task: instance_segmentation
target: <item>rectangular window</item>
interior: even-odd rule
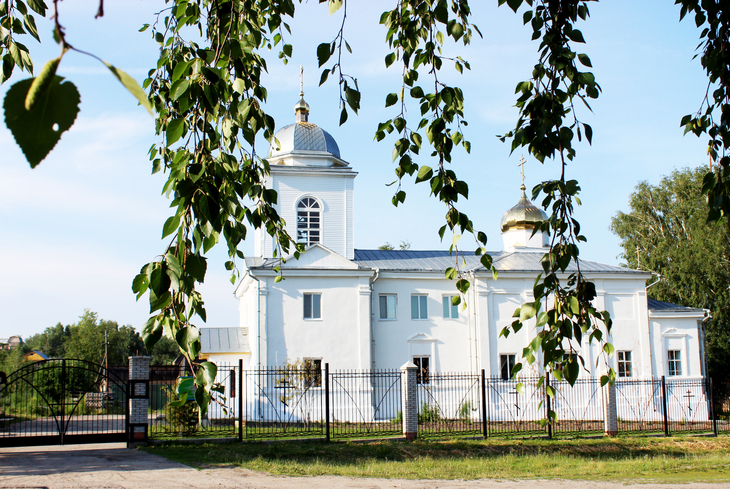
[[[382,320],[396,319],[396,294],[383,294],[379,296],[380,313],[378,317]]]
[[[415,294],[411,296],[411,313],[412,319],[428,319],[427,304],[428,295],[419,295]]]
[[[303,312],[304,319],[321,319],[321,293],[304,293],[304,314]]]
[[[509,380],[512,378],[513,370],[515,363],[515,354],[500,354],[501,374],[501,380]]]
[[[681,350],[668,350],[667,354],[668,376],[682,376],[681,357]]]
[[[459,315],[459,306],[453,304],[453,298],[457,296],[443,296],[443,317],[445,318],[458,319]]]
[[[632,377],[632,358],[631,351],[618,351],[618,377]]]
[[[416,377],[417,384],[429,384],[430,380],[430,358],[427,356],[423,356],[419,357],[413,357],[413,363],[418,367]]]
[[[307,388],[318,387],[322,387],[322,360],[313,358],[304,358],[304,383]]]

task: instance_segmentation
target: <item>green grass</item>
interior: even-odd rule
[[[631,482],[681,482],[698,481],[713,482],[730,481],[730,438],[675,437],[671,438],[633,438],[561,440],[418,441],[411,443],[402,441],[356,442],[320,442],[238,443],[191,445],[171,445],[148,447],[144,450],[194,467],[237,466],[267,473],[294,476],[337,475],[341,476],[416,479],[531,479],[535,478]]]

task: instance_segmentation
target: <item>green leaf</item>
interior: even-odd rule
[[[5,118],[6,125],[13,135],[16,142],[23,152],[32,169],[35,168],[50,152],[60,140],[61,135],[73,125],[79,111],[80,95],[74,84],[70,82],[63,82],[64,78],[56,75],[45,94],[38,94],[39,99],[31,111],[25,109],[25,98],[34,79],[22,80],[11,87],[6,94],[4,102]]]
[[[175,101],[181,97],[188,89],[190,85],[189,80],[185,79],[180,79],[173,83],[170,92],[171,101]]]
[[[572,313],[576,315],[580,314],[580,307],[578,299],[574,296],[569,296],[568,299],[568,304]]]
[[[40,43],[40,38],[39,38],[36,25],[34,19],[31,15],[24,15],[24,24],[28,32]]]
[[[507,3],[510,8],[516,13],[522,3],[522,0],[507,0]]]
[[[145,346],[148,351],[151,351],[154,346],[159,340],[162,336],[163,332],[162,324],[158,321],[156,316],[149,319],[145,325],[142,332],[142,336]]]
[[[537,310],[534,303],[524,303],[519,309],[520,313],[519,316],[521,323],[535,316],[537,312]]]
[[[197,282],[203,283],[206,273],[207,267],[207,263],[206,258],[198,255],[188,255],[186,258],[185,271],[193,277]]]
[[[207,361],[202,363],[198,366],[198,370],[196,376],[196,385],[205,388],[206,390],[210,390],[215,382],[215,380],[217,373],[217,368],[215,364]]]
[[[179,346],[189,354],[192,358],[196,357],[199,350],[200,333],[197,327],[192,325],[181,328],[176,334],[175,339]]]
[[[153,109],[147,95],[137,82],[125,72],[102,60],[103,62],[122,84],[139,102],[152,116],[153,114]]]
[[[582,31],[576,30],[571,30],[567,32],[566,33],[567,37],[571,39],[572,41],[580,43],[585,43],[585,41],[581,32]]]
[[[244,80],[240,78],[236,78],[233,83],[232,87],[234,91],[240,94],[244,93],[246,89]]]
[[[37,77],[34,78],[26,96],[25,103],[25,109],[29,111],[33,110],[39,100],[43,100],[49,88],[55,79],[56,72],[61,59],[61,57],[50,60],[46,63]]]
[[[185,127],[184,123],[184,119],[174,119],[168,122],[166,133],[166,143],[168,147],[178,141],[183,134]]]
[[[329,15],[331,15],[341,8],[343,4],[342,0],[328,0]]]
[[[168,218],[165,223],[163,227],[162,237],[163,239],[168,236],[177,231],[179,224],[180,220],[180,216],[176,214]]]
[[[326,69],[322,72],[319,84],[320,86],[325,83],[328,78],[330,71],[329,69]]]
[[[45,14],[47,7],[43,0],[26,0],[26,2],[30,8],[39,14],[45,17]]]
[[[433,172],[431,167],[425,166],[425,165],[420,167],[416,180],[416,184],[417,183],[429,180],[433,176]]]
[[[385,61],[386,67],[389,67],[395,60],[395,53],[390,53],[385,57]]]
[[[322,43],[318,45],[316,52],[318,60],[318,67],[320,67],[329,60],[332,53],[330,43]]]
[[[398,100],[398,94],[396,93],[391,93],[387,95],[386,100],[385,107],[388,107],[394,105]]]

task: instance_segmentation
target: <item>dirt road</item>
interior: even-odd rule
[[[536,487],[543,489],[616,489],[630,487],[625,484],[545,480],[513,481],[497,480],[449,481],[364,479],[337,477],[307,477],[303,478],[272,476],[238,468],[221,468],[197,470],[142,451],[129,450],[122,444],[75,445],[44,447],[0,448],[0,488],[46,488],[50,489],[73,488],[148,489],[177,488],[212,489],[239,488],[267,488],[288,489],[304,487],[341,489],[358,488],[398,488],[403,489],[468,488],[525,489]],[[728,484],[694,484],[677,485],[640,484],[635,487],[642,489],[718,489]]]

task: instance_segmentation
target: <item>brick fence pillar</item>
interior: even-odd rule
[[[604,412],[604,436],[618,436],[617,402],[616,404],[616,386],[612,383],[608,383],[603,388]]]
[[[411,362],[408,362],[401,367],[402,395],[402,427],[404,437],[408,440],[415,440],[417,435],[418,423],[417,386],[416,380],[418,367]]]
[[[149,384],[150,374],[150,356],[134,356],[129,358],[129,378],[128,391],[129,413],[128,433],[127,434],[128,445],[135,443],[147,443],[148,437]]]

